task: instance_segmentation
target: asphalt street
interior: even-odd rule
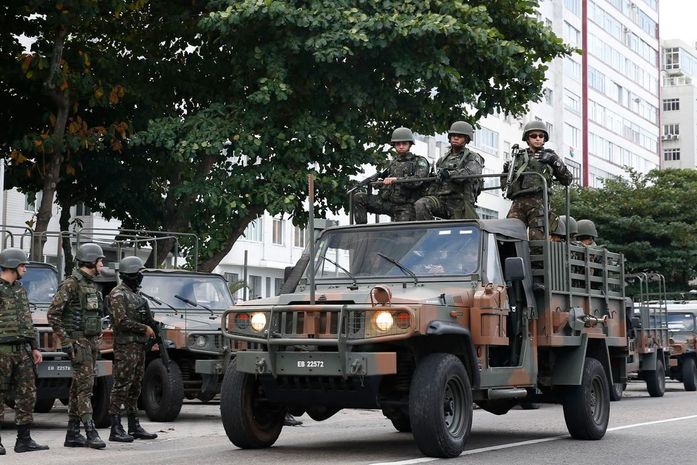
[[[71,449],[62,447],[67,408],[58,403],[49,414],[36,414],[33,438],[52,447],[49,451],[16,455],[11,449],[14,443],[13,411],[7,409],[2,429],[2,441],[8,450],[7,456],[0,457],[0,464],[72,465],[83,464],[117,465],[138,464],[187,465],[247,464],[261,465],[331,464],[383,464],[402,465],[443,462],[422,456],[409,433],[398,433],[379,411],[344,410],[325,422],[315,422],[304,415],[302,427],[285,427],[275,447],[261,450],[239,450],[228,441],[221,424],[218,403],[201,404],[194,401],[186,403],[178,420],[169,424],[141,421],[146,429],[156,431],[161,436],[153,441],[140,441],[130,444],[108,443],[105,450]],[[467,448],[461,457],[449,460],[452,464],[517,464],[521,465],[566,464],[612,464],[653,465],[663,463],[697,465],[697,393],[684,392],[681,384],[669,382],[664,398],[649,398],[642,382],[631,383],[622,401],[612,403],[610,425],[605,438],[599,441],[577,441],[569,438],[560,405],[544,405],[536,410],[513,410],[501,417],[479,410],[475,411],[472,432]],[[108,439],[108,428],[99,431],[103,439]]]

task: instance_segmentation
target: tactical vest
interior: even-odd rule
[[[543,183],[539,176],[535,175],[522,175],[521,172],[536,172],[542,174],[546,181],[548,189],[551,187],[553,179],[553,170],[550,165],[543,163],[533,156],[532,150],[527,149],[520,152],[515,156],[513,166],[508,167],[514,171],[512,182],[507,191],[507,197],[511,199],[522,196],[542,193],[543,189]]]
[[[480,179],[454,180],[450,180],[440,183],[433,183],[431,191],[431,195],[436,195],[442,197],[460,197],[474,204],[481,191],[484,182]],[[438,160],[435,165],[436,171],[441,169],[452,170],[457,170],[462,169],[471,161],[478,161],[479,165],[483,165],[483,158],[478,154],[464,147],[458,152],[454,152],[452,147],[446,155]],[[480,173],[471,173],[474,174],[482,174]]]
[[[63,323],[68,336],[72,338],[83,336],[91,337],[100,335],[102,331],[102,325],[101,320],[103,304],[101,294],[98,290],[93,282],[89,279],[77,268],[67,279],[75,280],[78,286],[78,292],[72,294],[63,311]]]
[[[150,323],[150,310],[146,299],[139,294],[132,291],[126,284],[122,283],[111,291],[122,291],[126,302],[126,318],[137,323],[146,324]],[[147,342],[147,336],[142,333],[136,333],[115,328],[114,331],[114,338],[116,343],[125,343],[134,342],[143,343]],[[112,321],[114,321],[112,313]]]
[[[8,344],[26,342],[35,338],[35,331],[29,309],[29,303],[27,293],[18,281],[12,284],[0,279],[0,343]]]
[[[427,177],[429,170],[429,162],[424,158],[410,152],[402,156],[397,155],[388,167],[388,177],[404,178],[417,177]],[[419,190],[421,183],[405,184],[392,184],[381,188],[379,192],[379,197],[383,200],[398,204],[411,203],[421,197]]]

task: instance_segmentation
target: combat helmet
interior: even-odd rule
[[[137,256],[129,256],[122,259],[119,263],[119,267],[118,271],[122,274],[135,274],[144,269],[144,264],[141,258]]]
[[[559,236],[565,236],[566,234],[566,222],[561,218],[563,217],[559,217],[559,218],[556,222],[556,227],[554,230],[550,231],[550,235],[551,234]]]
[[[546,143],[549,139],[549,134],[546,126],[544,122],[538,120],[534,120],[529,122],[524,126],[522,138],[523,141],[527,141],[528,133],[534,131],[541,131],[544,135],[544,140]]]
[[[448,132],[448,137],[453,134],[460,134],[469,137],[469,141],[473,140],[474,135],[474,131],[472,125],[464,121],[455,121],[451,126]]]
[[[100,259],[104,259],[105,257],[102,248],[98,244],[92,243],[86,243],[79,246],[76,254],[76,258],[77,262],[94,264]]]
[[[569,235],[572,239],[578,234],[578,226],[577,222],[573,217],[569,216],[567,221],[566,215],[560,215],[559,218],[559,222],[563,222],[567,228]]]
[[[595,225],[593,221],[587,219],[583,219],[578,221],[578,230],[577,237],[585,236],[589,236],[595,239],[598,237],[597,230]]]
[[[7,269],[17,269],[20,265],[28,263],[28,259],[26,254],[23,250],[16,248],[9,248],[0,252],[0,268]]]
[[[391,143],[402,142],[409,142],[413,144],[415,143],[415,138],[410,128],[404,127],[399,127],[393,131],[391,139]]]

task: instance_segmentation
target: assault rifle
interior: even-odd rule
[[[518,144],[514,144],[511,148],[511,153],[512,157],[509,163],[506,181],[505,184],[501,184],[501,188],[506,196],[507,196],[510,187],[514,181],[515,172],[516,158],[520,155],[525,152],[525,149],[520,149]]]
[[[361,181],[358,185],[358,187],[363,187],[371,184],[372,183],[377,181],[378,179],[386,177],[389,173],[389,170],[385,169],[386,170],[376,172],[376,173]]]
[[[143,300],[145,301],[136,309],[140,315],[140,320],[153,329],[155,336],[149,338],[145,344],[145,350],[151,350],[154,345],[157,344],[159,348],[159,355],[167,371],[170,372],[170,359],[165,341],[162,336],[163,324],[155,320],[152,316],[147,300]]]

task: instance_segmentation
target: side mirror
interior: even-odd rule
[[[508,257],[505,261],[505,270],[504,272],[506,281],[509,282],[521,281],[525,279],[526,273],[523,258],[521,257]]]

